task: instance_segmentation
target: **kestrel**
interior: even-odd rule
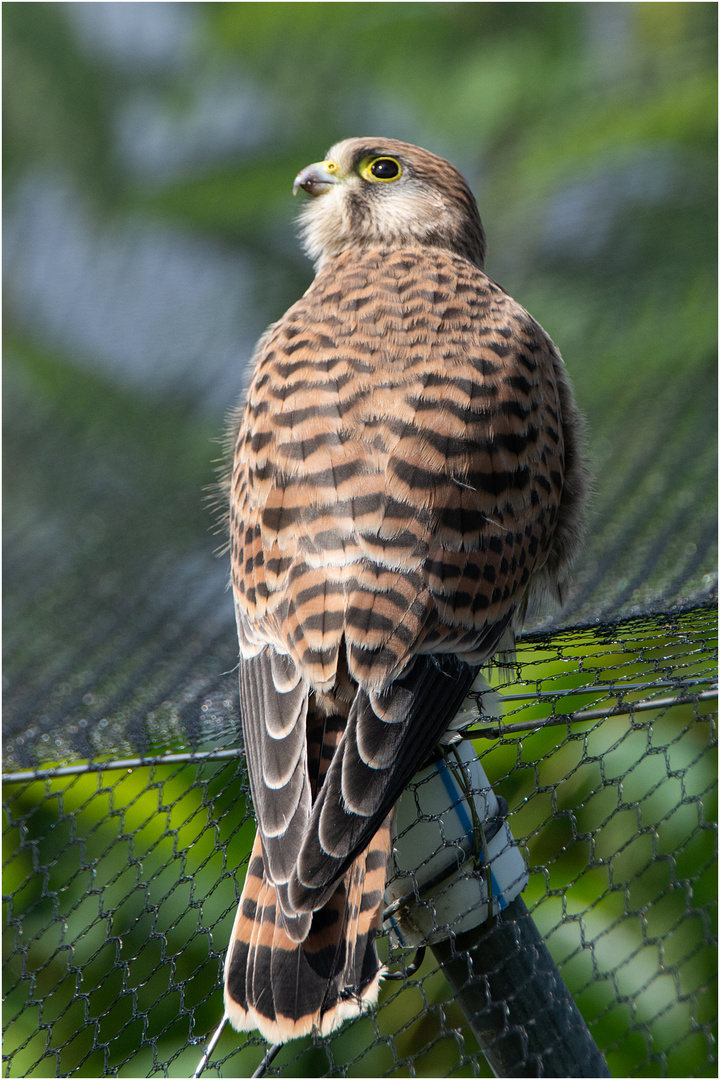
[[[250,785],[258,827],[225,967],[225,1010],[236,1030],[254,1030],[275,1044],[311,1032],[326,1034],[376,1001],[381,971],[374,940],[381,921],[395,802],[448,730],[481,665],[512,646],[530,596],[547,587],[559,595],[582,530],[585,475],[580,448],[580,423],[561,356],[540,325],[482,271],[486,241],[475,200],[461,174],[446,160],[415,146],[386,138],[355,138],[335,144],[325,160],[302,169],[294,183],[310,196],[301,217],[306,250],[316,263],[316,277],[307,292],[263,335],[256,349],[251,384],[237,417],[230,487],[231,559],[240,653],[240,702]]]

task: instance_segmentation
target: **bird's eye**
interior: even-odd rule
[[[399,163],[396,159],[389,157],[377,157],[379,158],[369,159],[362,163],[360,172],[365,179],[386,182],[392,181],[398,179],[401,174],[401,167]]]
[[[385,180],[391,180],[397,178],[400,174],[400,167],[398,162],[391,158],[378,158],[370,165],[370,172],[376,179]]]

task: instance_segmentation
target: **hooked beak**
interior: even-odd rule
[[[295,179],[293,187],[293,195],[295,195],[300,187],[308,194],[312,196],[320,195],[331,186],[339,182],[336,172],[337,166],[334,162],[322,161],[310,165],[299,172]]]

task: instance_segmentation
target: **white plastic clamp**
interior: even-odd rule
[[[385,928],[396,945],[413,949],[474,928],[505,907],[522,892],[528,880],[527,868],[506,822],[507,804],[495,796],[470,740],[460,740],[446,749],[446,754],[416,775],[397,805],[396,838],[389,868],[389,880],[385,893]]]

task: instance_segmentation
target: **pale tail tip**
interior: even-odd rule
[[[359,1016],[366,1012],[377,1003],[380,981],[384,972],[383,967],[360,996],[340,1001],[318,1019],[318,1014],[309,1014],[296,1018],[277,1016],[273,1019],[260,1014],[251,1006],[245,1009],[226,994],[225,998],[226,1016],[235,1030],[240,1032],[258,1031],[269,1044],[283,1044],[291,1040],[312,1034],[328,1036],[338,1029],[345,1021]]]

